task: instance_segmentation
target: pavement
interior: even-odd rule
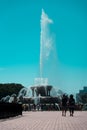
[[[32,112],[23,112],[23,115],[22,116],[12,117],[8,119],[1,119],[0,122],[0,130],[87,130],[87,112],[85,111],[75,111],[74,115],[73,117],[69,116],[69,112],[68,111],[66,117],[62,116],[61,111],[43,111],[43,112],[41,111],[37,112],[39,111],[34,112],[30,111]]]

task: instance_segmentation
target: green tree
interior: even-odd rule
[[[4,97],[8,95],[12,96],[10,95],[14,94],[18,95],[19,91],[23,88],[24,88],[24,86],[20,84],[12,83],[8,83],[6,84],[0,84],[0,100],[3,96]]]

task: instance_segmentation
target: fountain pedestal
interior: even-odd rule
[[[51,85],[47,85],[45,86],[42,85],[38,86],[33,86],[31,87],[32,93],[32,97],[36,96],[34,95],[39,96],[39,94],[42,96],[50,96],[50,92],[52,88],[52,86]]]

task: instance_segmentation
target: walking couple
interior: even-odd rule
[[[63,94],[62,101],[62,116],[66,116],[66,112],[68,108],[69,109],[70,115],[71,116],[73,116],[74,112],[75,104],[75,100],[72,94],[71,94],[69,98],[67,95]]]

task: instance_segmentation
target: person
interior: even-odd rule
[[[74,112],[75,104],[75,100],[72,94],[71,93],[69,100],[69,106],[70,116],[73,116]]]
[[[68,97],[64,94],[63,93],[62,102],[62,116],[66,116],[67,106]]]
[[[34,103],[33,106],[34,111],[36,111],[36,105]]]

